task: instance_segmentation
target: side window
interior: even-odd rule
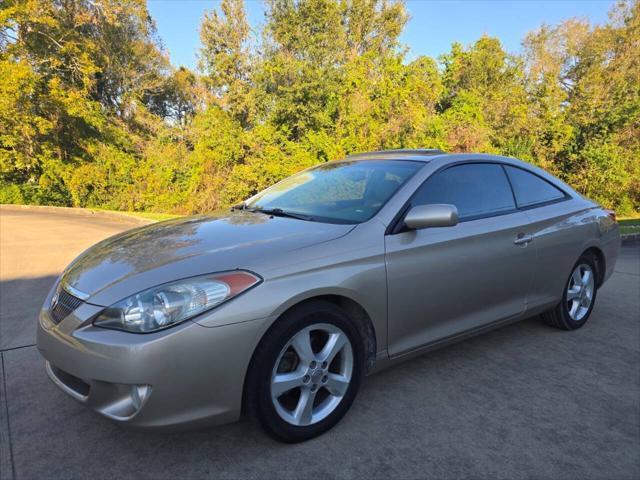
[[[451,167],[436,174],[429,178],[418,190],[412,201],[412,206],[427,204],[452,204],[456,206],[461,220],[484,216],[488,216],[516,209],[510,185],[502,167],[497,164],[489,164],[473,163]]]
[[[538,204],[561,199],[565,197],[564,193],[552,184],[541,178],[520,168],[505,166],[514,191],[518,207],[526,207]]]

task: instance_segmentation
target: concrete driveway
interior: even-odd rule
[[[46,292],[64,266],[85,247],[133,225],[97,217],[2,208],[0,222],[0,479],[62,478],[327,478],[568,478],[640,479],[640,248],[624,247],[613,278],[599,291],[595,312],[585,328],[575,332],[563,332],[547,327],[534,318],[434,352],[367,379],[350,413],[328,434],[307,443],[289,446],[272,441],[248,421],[203,431],[168,435],[123,430],[84,408],[54,387],[44,373],[42,359],[33,345],[36,315]]]

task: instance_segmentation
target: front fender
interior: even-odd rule
[[[195,320],[202,326],[214,327],[262,318],[276,319],[285,311],[298,303],[318,296],[335,295],[345,297],[359,304],[368,314],[373,324],[379,349],[387,349],[387,296],[386,273],[384,261],[384,225],[375,222],[356,229],[346,237],[321,245],[289,252],[281,265],[266,272],[255,269],[264,279],[261,284]]]

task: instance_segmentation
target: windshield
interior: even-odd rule
[[[326,163],[291,176],[259,193],[245,202],[245,208],[292,214],[308,220],[335,223],[359,223],[370,219],[423,164],[419,162],[375,160],[371,161],[354,161]]]

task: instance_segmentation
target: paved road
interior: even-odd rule
[[[432,353],[367,379],[352,409],[339,426],[320,438],[290,447],[271,441],[248,421],[203,431],[168,435],[123,430],[82,407],[55,388],[46,377],[40,356],[32,344],[36,313],[55,275],[84,247],[129,226],[97,218],[0,210],[0,295],[1,373],[0,394],[0,478],[189,478],[209,476],[215,478],[474,478],[596,478],[605,479],[640,478],[640,248],[624,248],[613,278],[600,291],[593,316],[583,329],[569,333],[548,328],[534,318]]]

